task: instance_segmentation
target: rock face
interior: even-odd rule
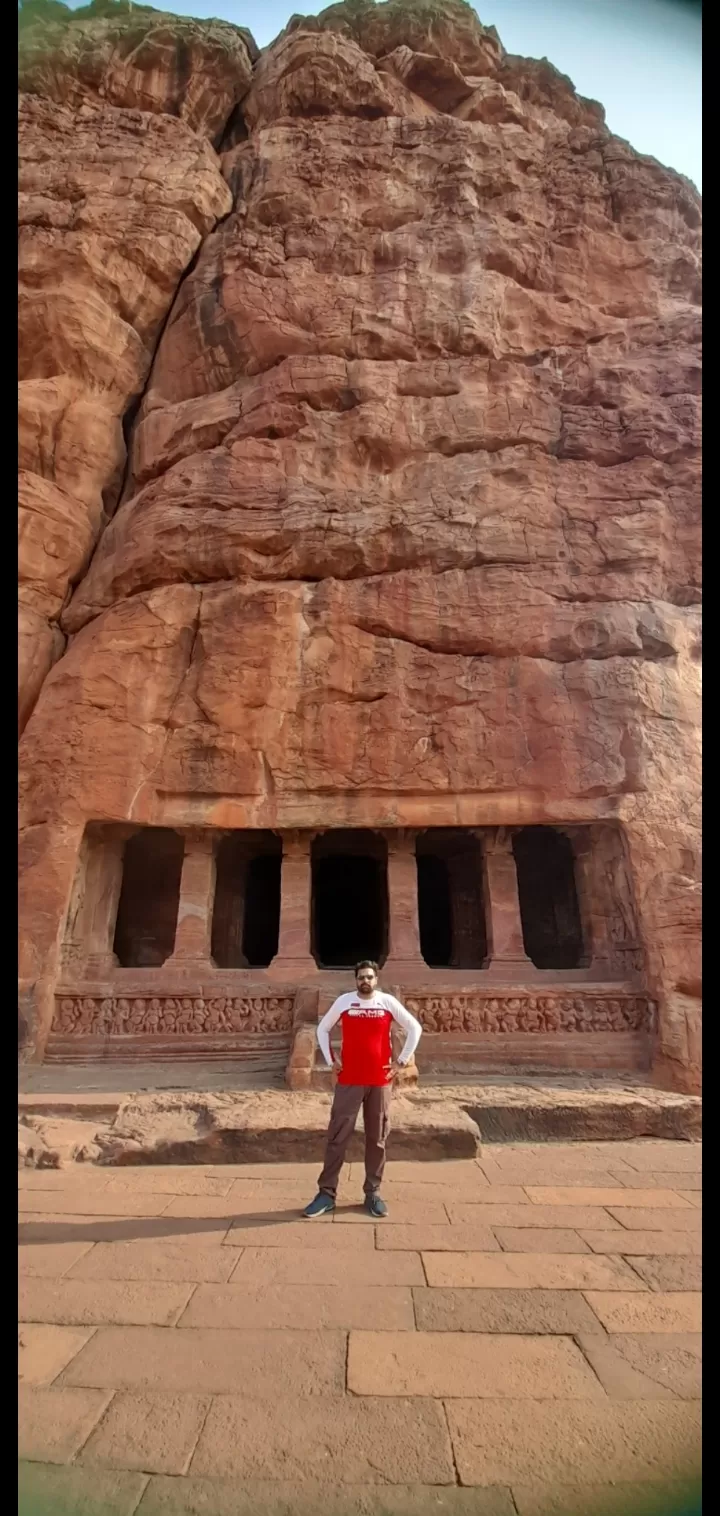
[[[65,646],[58,618],[119,498],[126,457],[123,420],[142,395],[157,341],[182,276],[202,241],[233,203],[211,144],[250,82],[253,47],[232,26],[162,21],[145,15],[131,24],[100,22],[32,29],[23,36],[20,60],[20,360],[20,729],[24,727],[48,670]]]
[[[691,184],[608,134],[599,105],[582,99],[552,66],[511,57],[464,3],[355,2],[292,23],[253,68],[254,46],[233,27],[143,18],[143,45],[129,50],[119,23],[69,27],[48,62],[31,49],[22,112],[24,227],[21,251],[22,598],[27,655],[22,753],[23,981],[30,1047],[41,1053],[79,844],[86,819],[237,826],[522,824],[618,819],[625,827],[651,987],[659,1000],[658,1077],[692,1090],[699,1080],[699,199]],[[132,437],[126,477],[122,421]]]

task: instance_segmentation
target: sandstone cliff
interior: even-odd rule
[[[32,918],[22,969],[34,1044],[40,1049],[79,838],[86,818],[239,825],[520,823],[618,818],[625,823],[650,975],[662,1007],[658,1068],[677,1084],[697,1083],[699,966],[699,197],[688,182],[609,135],[598,103],[581,99],[552,65],[511,57],[462,0],[346,0],[314,18],[296,17],[263,55],[235,27],[150,16],[131,23],[74,24],[26,50],[21,68],[21,602],[23,625],[22,743],[25,923]]]

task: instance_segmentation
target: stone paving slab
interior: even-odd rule
[[[573,1482],[645,1481],[680,1472],[696,1463],[700,1442],[700,1411],[696,1405],[683,1401],[570,1400],[449,1400],[445,1406],[461,1483],[469,1485],[546,1483],[550,1487]]]
[[[379,1251],[436,1251],[440,1252],[467,1251],[480,1252],[499,1251],[500,1246],[489,1226],[479,1224],[463,1225],[452,1225],[446,1221],[444,1225],[421,1224],[413,1225],[400,1225],[390,1219],[377,1229],[376,1245]]]
[[[111,1395],[106,1389],[77,1387],[36,1387],[19,1384],[18,1392],[19,1456],[46,1462],[68,1463],[84,1444],[110,1402]]]
[[[155,1168],[150,1167],[130,1170],[88,1170],[97,1175],[103,1193],[107,1195],[132,1194],[181,1195],[205,1197],[223,1197],[229,1194],[238,1181],[223,1168],[217,1168],[210,1172],[205,1171],[197,1172],[193,1168],[177,1166]]]
[[[103,1189],[72,1187],[72,1210],[75,1215],[161,1216],[169,1202],[168,1195],[153,1196],[131,1192],[119,1193],[111,1196]],[[46,1216],[67,1211],[67,1192],[63,1190],[27,1192],[20,1188],[18,1199],[18,1208],[21,1213],[41,1210]]]
[[[569,1290],[466,1288],[462,1289],[416,1288],[412,1291],[418,1330],[422,1332],[457,1332],[542,1334],[547,1333],[569,1334],[597,1330],[597,1318],[579,1291]]]
[[[191,1390],[199,1394],[233,1394],[251,1387],[253,1396],[263,1400],[281,1395],[296,1395],[300,1403],[308,1396],[344,1393],[345,1383],[346,1335],[339,1331],[249,1329],[229,1336],[224,1329],[189,1329],[182,1331],[156,1327],[108,1327],[98,1330],[64,1373],[63,1384],[108,1389],[149,1390],[171,1394]]]
[[[673,1189],[702,1173],[697,1161],[671,1169],[632,1168],[628,1161],[613,1153],[603,1157],[584,1154],[574,1159],[572,1155],[559,1156],[553,1144],[542,1153],[535,1153],[518,1144],[512,1151],[506,1149],[499,1153],[495,1148],[484,1148],[478,1164],[491,1183],[566,1188],[647,1188],[654,1185],[653,1174],[662,1173],[664,1188]],[[665,1161],[665,1154],[658,1154],[654,1161],[659,1164]]]
[[[33,1243],[18,1247],[18,1272],[21,1277],[36,1277],[53,1278],[62,1277],[92,1249],[93,1245],[90,1240],[81,1242]]]
[[[677,1171],[631,1171],[626,1167],[622,1174],[613,1176],[616,1182],[621,1182],[624,1189],[647,1190],[649,1186],[654,1188],[676,1190],[680,1187],[684,1190],[702,1190],[702,1176],[700,1170],[694,1171],[685,1170]]]
[[[278,1248],[284,1251],[293,1248],[312,1251],[330,1246],[335,1250],[353,1253],[373,1253],[375,1249],[374,1224],[351,1229],[345,1226],[336,1226],[332,1217],[321,1217],[310,1221],[298,1220],[297,1213],[290,1213],[286,1222],[277,1222],[274,1217],[269,1221],[260,1214],[253,1218],[242,1218],[231,1227],[225,1239],[225,1245],[233,1247],[261,1246],[265,1248]]]
[[[518,1145],[503,1149],[484,1147],[479,1161],[480,1166],[491,1183],[526,1185],[571,1185],[613,1187],[626,1174],[636,1172],[616,1154],[600,1156],[584,1151],[577,1154],[562,1153],[555,1144],[536,1152],[527,1145]]]
[[[516,1508],[509,1489],[466,1489],[456,1486],[404,1485],[324,1485],[283,1481],[209,1480],[191,1478],[185,1479],[151,1478],[140,1505],[137,1516],[516,1516]]]
[[[663,1169],[668,1172],[681,1173],[689,1172],[700,1173],[702,1169],[702,1146],[701,1142],[653,1141],[641,1141],[636,1143],[622,1144],[622,1157],[629,1167],[638,1172],[652,1172]]]
[[[578,1232],[571,1229],[551,1228],[493,1227],[494,1236],[504,1251],[519,1252],[588,1253],[592,1251],[587,1243],[583,1241]]]
[[[349,1283],[333,1285],[238,1285],[199,1285],[178,1323],[180,1327],[216,1327],[228,1330],[247,1330],[262,1322],[265,1329],[320,1329],[324,1330],[362,1328],[370,1321],[377,1330],[415,1330],[413,1298],[409,1287],[376,1287]]]
[[[33,1168],[21,1167],[18,1171],[18,1190],[27,1192],[32,1191],[59,1191],[68,1192],[72,1190],[81,1193],[89,1189],[100,1191],[106,1188],[112,1172],[86,1163],[64,1164],[55,1168]],[[118,1171],[117,1177],[125,1182],[127,1175]],[[139,1184],[136,1192],[141,1193],[143,1187]],[[146,1170],[151,1175],[157,1171]]]
[[[559,1487],[514,1485],[512,1491],[517,1516],[666,1516],[670,1513],[685,1516],[688,1512],[699,1513],[701,1509],[699,1487],[685,1483],[676,1483],[665,1478],[654,1483],[630,1484],[622,1482],[610,1486],[598,1483],[591,1485],[569,1484]]]
[[[633,1334],[625,1332],[605,1337],[582,1334],[576,1339],[609,1394],[621,1398],[649,1398],[661,1394],[666,1398],[673,1396],[685,1399],[699,1399],[701,1394],[702,1339],[700,1333],[669,1332]],[[600,1349],[604,1355],[602,1363],[597,1359]]]
[[[464,1159],[435,1162],[429,1161],[419,1164],[413,1161],[395,1160],[390,1156],[386,1168],[386,1182],[401,1185],[419,1185],[438,1184],[453,1191],[468,1188],[472,1191],[487,1188],[489,1182],[485,1176],[479,1159],[473,1162]],[[356,1164],[352,1166],[352,1178],[362,1181],[363,1174],[362,1165]]]
[[[687,1209],[687,1203],[677,1191],[666,1188],[628,1191],[621,1188],[604,1187],[542,1186],[529,1186],[526,1191],[531,1202],[546,1206],[648,1207],[666,1209]]]
[[[627,1229],[642,1231],[658,1230],[664,1232],[680,1231],[685,1232],[700,1232],[702,1228],[702,1217],[698,1210],[689,1206],[685,1209],[642,1207],[637,1208],[608,1206],[608,1213],[611,1218]],[[578,1221],[578,1227],[594,1227],[596,1222]]]
[[[446,1200],[450,1200],[455,1204],[471,1204],[477,1207],[500,1205],[530,1205],[530,1200],[526,1188],[520,1185],[491,1182],[486,1180],[487,1187],[471,1191],[470,1186],[459,1187],[454,1185],[447,1187]]]
[[[116,1324],[173,1326],[180,1317],[192,1293],[193,1285],[161,1281],[128,1281],[71,1279],[53,1280],[31,1278],[19,1281],[19,1310],[21,1318],[30,1321],[99,1326],[111,1323]]]
[[[702,1298],[699,1292],[659,1292],[647,1295],[586,1291],[585,1298],[606,1329],[611,1332],[686,1332],[697,1333],[701,1332]]]
[[[699,1255],[702,1250],[702,1238],[700,1232],[650,1230],[642,1231],[627,1228],[619,1238],[617,1230],[581,1229],[580,1235],[594,1253],[619,1254],[627,1256],[652,1254],[658,1256],[664,1254],[687,1255]]]
[[[291,1247],[266,1249],[260,1246],[249,1246],[244,1248],[232,1278],[234,1283],[318,1284],[329,1285],[351,1284],[383,1286],[426,1284],[426,1277],[420,1255],[415,1252],[382,1252],[372,1250],[356,1251],[345,1248],[338,1250],[333,1245],[337,1234],[334,1228],[329,1243],[315,1249]]]
[[[229,1249],[188,1244],[186,1240],[177,1241],[168,1238],[156,1241],[150,1240],[115,1242],[99,1242],[70,1266],[64,1276],[70,1279],[107,1281],[162,1280],[193,1283],[226,1283],[237,1263],[237,1255]]]
[[[455,1485],[455,1470],[444,1408],[434,1400],[415,1398],[338,1397],[334,1399],[281,1397],[266,1402],[249,1398],[221,1396],[214,1400],[190,1467],[194,1476],[269,1479],[338,1483]]]
[[[184,1474],[188,1468],[211,1404],[210,1398],[186,1394],[162,1396],[123,1393],[116,1395],[80,1454],[80,1464],[116,1468],[133,1468],[146,1473]]]
[[[215,1217],[219,1219],[226,1219],[229,1225],[237,1219],[257,1214],[265,1218],[276,1212],[280,1219],[298,1220],[302,1209],[315,1192],[313,1186],[310,1192],[299,1188],[287,1190],[274,1185],[270,1194],[262,1184],[256,1184],[247,1187],[246,1192],[230,1194],[226,1197],[203,1197],[179,1195],[164,1198],[166,1204],[160,1213],[165,1219]]]
[[[610,1211],[600,1206],[539,1205],[531,1202],[525,1205],[504,1205],[447,1202],[448,1213],[453,1224],[468,1224],[478,1221],[488,1226],[523,1227],[535,1227],[612,1228],[616,1221]],[[694,1218],[696,1213],[689,1209],[681,1214]],[[662,1216],[677,1214],[663,1211]],[[635,1212],[623,1212],[630,1215]]]
[[[90,1338],[90,1330],[35,1322],[26,1323],[21,1320],[18,1327],[18,1382],[26,1385],[49,1386]]]
[[[18,1468],[18,1516],[135,1516],[142,1495],[148,1484],[147,1476],[139,1473],[109,1471],[23,1462]]]
[[[633,1269],[646,1283],[652,1291],[699,1291],[702,1287],[702,1259],[698,1256],[679,1256],[675,1255],[661,1256],[633,1256],[631,1260]]]
[[[554,1254],[519,1255],[472,1252],[443,1253],[423,1252],[422,1259],[429,1285],[456,1288],[464,1285],[477,1288],[574,1288],[580,1290],[643,1290],[642,1282],[620,1257],[600,1257]]]
[[[566,1337],[552,1336],[537,1337],[504,1334],[406,1333],[350,1332],[347,1371],[348,1389],[358,1395],[502,1398],[523,1395],[533,1398],[600,1398],[604,1392],[576,1344]]]
[[[598,1323],[594,1331],[577,1334],[576,1342],[606,1393],[615,1400],[638,1400],[673,1399],[672,1391],[656,1376],[652,1377],[633,1365],[618,1344],[623,1340],[619,1337],[609,1338]]]

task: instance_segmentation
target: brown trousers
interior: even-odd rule
[[[380,1188],[386,1160],[386,1142],[390,1127],[390,1103],[392,1086],[361,1086],[336,1084],[327,1138],[324,1167],[318,1181],[318,1190],[334,1197],[348,1144],[353,1133],[361,1106],[363,1110],[365,1134],[365,1194],[372,1194]]]

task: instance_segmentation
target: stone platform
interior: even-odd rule
[[[183,1088],[164,1087],[137,1091],[88,1088],[86,1068],[55,1070],[55,1090],[48,1089],[50,1071],[39,1071],[24,1083],[43,1083],[46,1088],[19,1094],[20,1161],[34,1167],[79,1160],[118,1165],[171,1163],[214,1164],[321,1159],[332,1091],[238,1090],[230,1070],[224,1086],[208,1090],[199,1080]],[[418,1161],[476,1156],[481,1144],[507,1140],[624,1140],[634,1137],[694,1140],[701,1134],[701,1100],[636,1084],[605,1081],[586,1083],[568,1078],[554,1081],[488,1081],[397,1091],[393,1105],[393,1151]],[[350,1155],[359,1159],[362,1151],[361,1122]],[[187,1065],[173,1073],[177,1082],[189,1070]]]
[[[217,1168],[69,1169],[21,1172],[19,1278],[20,1516],[345,1516],[695,1516],[701,1505],[675,1499],[675,1482],[697,1470],[700,1450],[700,1144],[638,1141],[491,1146],[476,1160],[410,1163],[391,1154],[384,1189],[390,1216],[377,1225],[361,1211],[362,1165],[345,1167],[335,1215],[309,1224],[298,1219],[318,1174],[314,1162]]]

